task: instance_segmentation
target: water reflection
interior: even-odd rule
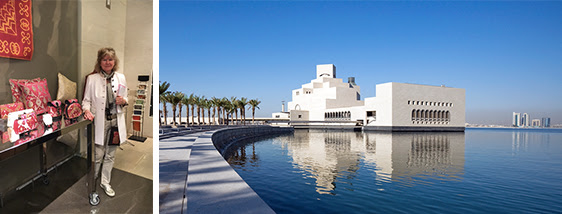
[[[519,152],[523,152],[528,151],[529,147],[529,143],[532,142],[533,144],[546,145],[548,148],[548,145],[550,141],[550,133],[524,131],[524,132],[519,131],[516,131],[512,132],[512,153],[515,155],[519,153]]]
[[[338,182],[345,182],[352,183],[360,170],[366,170],[375,176],[374,179],[379,182],[403,182],[411,180],[413,177],[426,176],[443,179],[460,179],[464,170],[464,158],[465,142],[464,133],[449,132],[445,133],[408,133],[374,132],[364,133],[358,132],[311,130],[295,130],[294,135],[281,136],[273,139],[273,143],[280,146],[292,160],[293,167],[302,171],[303,176],[314,179],[316,183],[316,191],[321,194],[333,194]],[[256,166],[259,162],[259,157],[256,157],[255,148],[249,155],[247,150],[256,146],[252,144],[240,148],[227,158],[232,165],[242,165],[250,163]]]

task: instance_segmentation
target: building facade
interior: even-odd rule
[[[550,120],[550,118],[546,117],[544,118],[542,118],[541,121],[542,127],[548,128],[551,127]]]
[[[299,88],[292,91],[292,101],[288,103],[291,122],[295,124],[308,125],[318,125],[326,127],[341,127],[361,125],[364,130],[409,131],[464,131],[465,125],[465,90],[458,88],[401,83],[392,82],[376,85],[376,96],[361,100],[360,88],[351,76],[345,84],[342,79],[336,78],[336,67],[332,64],[326,65],[317,65],[317,78]]]
[[[519,113],[513,112],[512,125],[514,127],[520,127],[521,125],[521,113]]]

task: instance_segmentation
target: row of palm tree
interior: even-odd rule
[[[212,97],[208,99],[203,95],[197,96],[192,93],[189,95],[176,91],[172,92],[168,90],[171,84],[164,82],[160,84],[160,94],[159,99],[163,106],[163,111],[160,111],[160,118],[164,115],[164,124],[168,124],[166,114],[167,116],[167,103],[171,104],[172,109],[173,121],[174,127],[178,124],[182,124],[181,118],[183,106],[186,107],[187,122],[188,126],[195,123],[195,114],[197,114],[197,124],[222,125],[228,125],[228,119],[232,124],[236,119],[238,122],[238,114],[240,111],[240,120],[244,126],[246,123],[246,105],[248,109],[252,109],[252,124],[255,119],[255,110],[258,108],[261,101],[254,99],[249,100],[244,97],[238,98],[233,96],[230,99],[225,97],[222,98]],[[176,123],[176,112],[179,108],[179,123]],[[205,109],[207,112],[207,117],[210,121],[205,121]],[[160,125],[163,122],[160,120]]]

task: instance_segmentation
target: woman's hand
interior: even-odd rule
[[[119,96],[117,96],[116,99],[116,104],[121,105],[125,105],[126,103],[125,99],[123,97]]]
[[[87,109],[84,113],[84,117],[87,121],[88,120],[92,121],[94,118],[93,114],[88,110]]]

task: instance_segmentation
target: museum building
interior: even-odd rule
[[[336,67],[332,64],[317,65],[316,79],[292,91],[292,101],[288,103],[288,112],[291,125],[298,127],[346,128],[356,128],[360,127],[364,130],[407,131],[465,131],[465,89],[442,86],[436,86],[391,82],[376,85],[376,96],[361,100],[360,88],[355,82],[355,77],[349,77],[347,83],[336,77]]]

